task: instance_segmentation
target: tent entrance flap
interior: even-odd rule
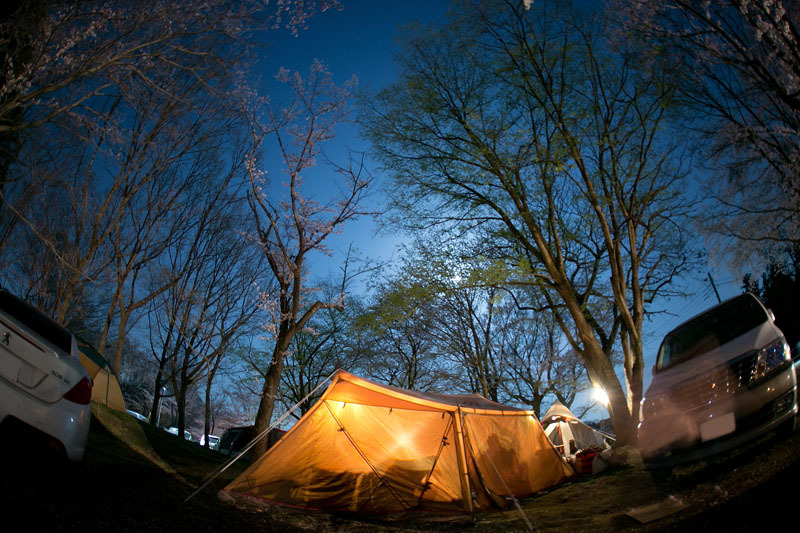
[[[520,505],[516,496],[509,486],[504,477],[492,459],[491,455],[487,455],[487,458],[496,476],[500,480],[505,491],[505,496],[511,500],[519,513],[526,524],[529,531],[533,532],[534,529],[526,514]],[[468,446],[473,457],[477,456],[473,447],[471,441],[467,439]]]

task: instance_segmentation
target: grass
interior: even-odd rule
[[[246,467],[243,461],[232,466],[187,503],[183,501],[228,458],[120,413],[94,404],[91,431],[84,461],[76,465],[49,458],[38,449],[3,449],[0,482],[4,502],[23,530],[64,531],[171,531],[213,532],[246,530],[269,531],[361,532],[386,531],[467,531],[479,533],[499,531],[527,531],[527,526],[514,506],[504,511],[479,513],[471,524],[413,523],[386,523],[353,519],[325,513],[308,513],[275,506],[267,508],[219,501],[216,494]],[[699,520],[710,507],[724,508],[726,494],[739,500],[760,489],[758,478],[776,478],[776,473],[800,471],[800,433],[790,439],[769,445],[729,466],[709,468],[696,466],[685,470],[676,486],[656,486],[639,465],[616,467],[594,476],[579,477],[566,484],[520,502],[524,513],[537,531],[591,531],[650,530],[668,526],[681,530],[683,519]],[[625,515],[626,511],[664,498],[668,491],[678,491],[691,504],[684,514],[652,525],[641,525]],[[733,502],[722,514],[728,516],[742,506]]]

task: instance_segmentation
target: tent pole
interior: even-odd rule
[[[461,487],[462,497],[464,504],[464,508],[466,512],[473,513],[474,509],[470,487],[469,478],[466,461],[466,453],[465,448],[462,421],[462,414],[461,409],[459,406],[454,414],[454,424],[456,435],[456,446],[457,462],[459,473]]]

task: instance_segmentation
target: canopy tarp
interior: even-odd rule
[[[560,483],[573,474],[571,467],[563,460],[545,435],[534,413],[495,403],[478,395],[447,395],[406,390],[375,383],[340,370],[321,398],[286,435],[225,488],[223,492],[301,507],[382,516],[410,512],[469,512],[494,506],[506,507],[509,497],[523,497]]]

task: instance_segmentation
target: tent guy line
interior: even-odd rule
[[[380,473],[376,467],[372,463],[366,455],[360,448],[339,419],[335,414],[327,401],[323,402],[333,419],[339,427],[341,432],[345,435],[350,443],[356,451],[373,472],[379,480],[387,489],[404,509],[408,510],[412,508],[392,487]]]
[[[202,484],[183,501],[184,505],[205,488],[209,484],[237,461],[245,454],[261,439],[265,437],[268,433],[279,425],[304,402],[314,394],[324,385],[333,379],[333,378],[340,371],[337,369],[317,385],[311,392],[298,402],[265,430],[257,436],[235,456],[226,463],[220,466],[205,479]]]

